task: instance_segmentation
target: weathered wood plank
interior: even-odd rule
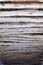
[[[1,47],[3,44],[3,46],[8,45],[12,46],[12,45],[16,46],[17,44],[17,46],[22,45],[24,45],[24,48],[26,44],[27,46],[31,48],[30,46],[38,45],[43,45],[43,34],[42,36],[40,35],[35,35],[33,36],[28,34],[26,37],[26,35],[22,35],[20,36],[19,34],[17,35],[13,36],[15,35],[11,36],[13,35],[7,36],[8,35],[4,36],[4,35],[0,37],[0,43]],[[14,48],[16,48],[15,46]],[[28,46],[28,45],[29,45],[29,46]]]
[[[13,2],[43,2],[43,0],[0,0],[0,2],[8,1]]]
[[[33,63],[31,63],[34,61],[33,58],[35,59],[36,62],[36,57],[40,57],[38,56],[42,53],[41,52],[43,53],[43,0],[0,0],[0,56],[2,60],[13,60],[17,62],[18,62],[19,59],[19,63],[22,62],[26,61],[26,64],[26,65],[28,65],[27,64],[28,61],[29,63],[30,59],[32,61],[30,64],[28,64],[29,65],[33,65]],[[25,65],[24,63],[21,65]],[[16,64],[18,65],[18,63]]]
[[[29,40],[28,37],[31,39],[33,39],[33,40],[38,38],[39,39],[43,39],[43,35],[38,35],[37,37],[37,34],[26,34],[28,35],[24,34],[18,34],[20,35],[16,34],[15,35],[13,34],[5,34],[1,33],[0,36],[0,38],[7,38],[8,36],[8,40],[10,37],[10,39],[14,39],[12,38],[20,40],[19,39],[21,40],[22,37],[22,39],[26,37],[25,41],[26,40]]]
[[[35,18],[27,17],[29,18],[24,17],[20,17],[16,18],[12,17],[8,18],[4,17],[6,18],[0,18],[0,23],[5,22],[43,22],[43,18],[38,17],[40,18]]]
[[[22,52],[25,51],[25,52],[28,51],[29,52],[30,49],[31,51],[35,51],[35,49],[38,51],[39,50],[40,51],[40,49],[39,49],[41,47],[41,44],[43,46],[43,35],[42,36],[41,35],[38,35],[36,36],[36,35],[32,36],[31,35],[25,35],[25,38],[24,35],[20,35],[20,37],[17,38],[14,37],[14,40],[13,41],[14,41],[14,43],[13,42],[10,42],[9,41],[7,42],[7,40],[9,39],[10,41],[13,39],[13,37],[12,38],[10,37],[10,38],[3,38],[3,40],[2,40],[3,42],[0,42],[0,44],[1,46],[0,46],[0,49],[4,49],[2,50],[4,54],[5,53],[4,50],[11,52],[13,51],[13,52],[16,52],[17,51],[17,52]],[[6,40],[6,42],[4,42],[4,39]],[[38,50],[37,50],[37,47],[39,47]],[[21,37],[22,36],[22,38]],[[28,36],[26,37],[26,36]],[[6,46],[8,46],[6,47]],[[29,48],[31,48],[29,49]],[[34,48],[32,49],[32,48]],[[18,35],[19,36],[19,35]],[[7,39],[7,40],[6,39]],[[11,39],[11,40],[10,40]],[[36,46],[36,47],[35,47]],[[42,48],[41,49],[42,49]]]
[[[4,42],[4,41],[0,41],[0,46],[12,46],[12,48],[14,47],[14,49],[18,48],[17,49],[22,49],[23,50],[23,49],[26,49],[27,47],[30,47],[30,48],[35,46],[41,46],[41,45],[43,46],[43,43],[42,43],[43,42],[42,40],[40,41],[38,39],[37,41],[34,40],[34,41],[25,41],[25,42],[21,41],[21,42],[17,42],[16,41],[14,42],[14,41],[11,41],[11,43],[9,41],[6,41]],[[15,51],[15,50],[11,50],[11,51]],[[9,50],[7,49],[9,51],[11,48]],[[41,41],[42,41],[42,42]],[[6,43],[5,43],[6,42]],[[13,43],[12,42],[13,42]],[[6,48],[5,48],[6,49]]]
[[[18,30],[22,29],[24,30],[26,28],[26,29],[29,28],[41,28],[39,29],[43,28],[43,21],[42,23],[40,22],[41,23],[37,22],[32,22],[34,23],[28,22],[30,23],[26,22],[3,22],[5,23],[1,22],[3,23],[0,22],[0,30],[4,30],[5,28],[8,29],[14,29]],[[24,29],[23,29],[23,28],[24,28]]]
[[[13,10],[18,9],[22,9],[20,10],[25,9],[41,9],[39,10],[43,9],[43,3],[21,3],[17,4],[13,3],[4,3],[0,4],[0,9],[13,9],[11,10],[15,9]]]
[[[29,27],[25,28],[27,27],[23,27],[20,29],[16,29],[16,28],[12,29],[6,29],[6,26],[4,29],[0,29],[0,33],[11,34],[24,34],[35,33],[43,33],[43,28],[27,28]],[[17,28],[18,28],[19,27],[18,25]],[[13,26],[15,27],[17,26],[15,26]]]
[[[39,11],[33,10],[25,10],[27,11],[24,10],[20,11],[2,11],[4,12],[0,11],[0,17],[5,17],[3,16],[7,17],[10,16],[8,17],[15,16],[22,16],[20,17],[25,16],[43,16],[43,11]]]
[[[0,22],[0,29],[4,29],[6,25],[6,28],[13,29],[15,27],[16,29],[20,28],[19,29],[22,28],[22,25],[24,28],[26,26],[30,28],[43,28],[43,22]],[[18,28],[16,28],[17,26]],[[16,27],[15,26],[16,26]]]

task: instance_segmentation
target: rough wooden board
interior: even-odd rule
[[[43,0],[24,0],[26,1],[22,0],[0,0],[0,58],[3,60],[13,60],[16,62],[13,62],[19,64],[20,63],[24,65],[25,63],[22,62],[26,62],[26,64],[27,65],[27,64],[30,60],[30,63],[32,60],[32,65],[34,61],[35,64],[37,62],[35,62],[43,52]],[[26,3],[23,3],[24,1]],[[7,62],[10,63],[10,62],[11,61]],[[22,3],[20,3],[21,1]],[[18,3],[15,3],[16,2]],[[30,64],[31,65],[31,62]]]
[[[5,34],[3,33],[8,34],[19,34],[17,35],[21,34],[25,34],[34,33],[38,34],[36,33],[43,33],[43,28],[28,28],[28,25],[27,27],[26,25],[27,28],[24,28],[25,26],[21,28],[22,29],[15,29],[20,27],[21,26],[14,26],[14,29],[8,29],[4,28],[6,29],[1,29],[0,32],[1,33]],[[16,27],[17,28],[15,28],[15,27]]]
[[[31,10],[25,10],[27,11],[23,10],[21,11],[1,11],[0,13],[0,17],[6,17],[10,16],[8,17],[15,16],[15,17],[18,16],[19,18],[19,16],[23,17],[21,16],[42,16],[43,18],[43,11],[39,11]]]
[[[0,3],[0,10],[3,9],[3,10],[6,9],[10,9],[8,10],[13,9],[11,10],[15,9],[13,10],[18,9],[22,9],[20,10],[25,9],[41,9],[39,10],[43,9],[43,3],[17,3],[19,4],[11,3]]]
[[[4,1],[10,2],[8,1],[13,2],[43,2],[43,0],[0,0],[0,2],[6,2]]]
[[[28,17],[30,18],[26,17],[17,17],[19,18],[15,17],[17,18],[13,17],[8,17],[10,18],[3,17],[5,18],[0,18],[0,23],[5,22],[43,22],[43,18],[38,17],[40,18],[36,18],[32,17],[34,18]]]

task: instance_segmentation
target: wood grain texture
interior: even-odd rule
[[[7,63],[6,59],[7,60],[11,61],[14,60],[14,64],[16,64],[16,62],[21,65],[21,64],[25,65],[24,62],[26,62],[26,65],[28,65],[27,62],[28,64],[28,60],[32,62],[29,63],[29,65],[35,64],[33,63],[37,63],[35,62],[43,52],[43,0],[0,0],[0,57],[1,59],[6,61]],[[34,59],[33,61],[31,60]],[[9,61],[8,63],[10,63]]]
[[[43,2],[43,0],[0,0],[0,2],[4,2],[2,1],[6,2],[4,1],[10,2],[8,1],[13,2]]]
[[[4,12],[6,11],[0,12],[0,17],[4,17],[5,15],[5,17],[10,16],[8,17],[15,16],[16,18],[16,16],[20,17],[19,16],[23,17],[21,16],[26,16],[24,17],[29,16],[42,16],[43,18],[43,11],[36,11],[32,10],[34,11],[29,10],[25,11],[24,10],[20,11],[12,11]]]
[[[28,10],[32,9],[36,9],[40,10],[38,9],[43,9],[43,3],[31,3],[27,2],[29,3],[17,3],[19,4],[15,3],[0,3],[0,10],[3,9],[13,9],[11,10],[19,9],[17,10],[22,9],[20,10],[25,9],[30,9]]]

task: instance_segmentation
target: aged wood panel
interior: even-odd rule
[[[23,10],[21,11],[6,11],[0,12],[0,17],[9,16],[22,16],[20,17],[25,16],[43,16],[43,11],[39,11],[31,10],[25,10],[27,11]]]
[[[10,9],[14,10],[19,9],[17,10],[22,9],[20,10],[27,9],[36,9],[40,10],[43,9],[43,3],[16,3],[18,4],[12,3],[0,3],[0,11],[1,9],[4,10],[4,9],[8,10],[6,9],[10,10]]]
[[[6,17],[3,18],[4,17],[0,18],[0,23],[5,22],[43,22],[43,18],[39,17],[39,18],[34,17],[36,18],[32,17],[34,18],[28,17],[30,18],[26,17],[20,17],[14,18],[16,17],[12,17],[8,18],[10,17],[6,18]]]
[[[19,65],[23,64],[21,65],[26,65],[24,64],[28,65],[32,65],[37,62],[38,58],[43,55],[43,0],[0,0],[0,58],[6,62],[10,63],[11,60],[12,65],[17,63],[17,65],[19,64]]]
[[[11,34],[24,34],[35,33],[43,33],[43,28],[27,28],[29,27],[25,28],[23,27],[19,29],[15,29],[20,27],[21,26],[14,26],[14,29],[8,29],[4,28],[6,29],[2,29],[1,28],[0,33]],[[6,27],[6,26],[5,25],[5,27]],[[16,27],[17,28],[15,28],[15,27]]]
[[[4,1],[10,2],[8,1],[13,2],[43,2],[43,0],[0,0],[0,2],[4,2],[2,1],[6,2]]]

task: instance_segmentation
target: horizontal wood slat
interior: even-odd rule
[[[27,28],[25,29],[31,28],[35,28],[33,29],[37,28],[41,28],[39,29],[43,28],[43,23],[39,23],[35,22],[32,23],[28,22],[30,23],[26,22],[28,23],[23,22],[25,23],[21,22],[22,23],[18,22],[15,22],[17,23],[13,22],[9,23],[10,22],[5,22],[3,23],[4,22],[0,23],[0,30],[7,29],[14,29],[18,30],[24,28],[24,29]]]
[[[11,10],[15,9],[13,10],[18,9],[22,9],[20,10],[25,9],[41,9],[39,10],[43,9],[43,3],[21,3],[17,4],[13,3],[1,3],[0,5],[0,9],[13,9]]]
[[[9,11],[5,12],[7,11],[0,12],[0,17],[4,17],[4,16],[8,17],[9,15],[9,17],[14,16],[19,16],[17,17],[22,16],[20,17],[25,16],[43,16],[43,11],[39,11],[31,10],[25,10],[27,11],[23,10],[21,11]]]
[[[23,27],[19,29],[15,29],[18,28],[20,27],[18,26],[14,26],[14,30],[13,28],[11,29],[6,29],[6,25],[4,29],[0,29],[0,33],[11,34],[22,34],[35,33],[43,33],[43,28],[35,28]],[[16,27],[17,28],[15,28],[15,27]]]
[[[10,2],[8,1],[13,2],[43,2],[43,0],[0,0],[0,2],[6,2],[4,1]]]
[[[15,17],[7,17],[9,18],[3,17],[5,18],[0,18],[0,23],[5,22],[43,22],[43,18],[38,17],[40,18],[36,18],[32,17],[34,18],[28,17],[30,18],[26,17],[17,17],[19,18]]]

